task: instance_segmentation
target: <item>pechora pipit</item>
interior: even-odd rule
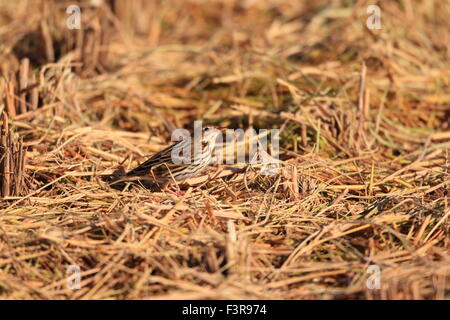
[[[185,139],[170,146],[155,154],[137,167],[128,172],[119,179],[112,182],[111,185],[114,184],[138,180],[143,181],[148,181],[165,189],[169,183],[183,181],[196,175],[202,171],[210,162],[217,138],[222,131],[209,127],[205,127],[202,132],[201,142],[193,139]]]

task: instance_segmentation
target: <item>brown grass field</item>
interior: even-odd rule
[[[450,4],[449,0],[410,1],[380,1],[382,30],[366,27],[371,1],[213,0],[110,1],[0,0],[0,299],[450,299],[450,44]],[[135,183],[122,190],[112,189],[101,177],[132,168],[171,143],[173,128],[192,128],[195,119],[209,125],[230,128],[280,129],[280,170],[274,175],[261,175],[260,164],[213,165],[183,186],[184,194],[149,190]],[[66,7],[75,3],[81,7],[81,29],[68,29]],[[69,266],[81,268],[80,289],[71,289]],[[380,288],[367,286],[373,266],[380,269]]]

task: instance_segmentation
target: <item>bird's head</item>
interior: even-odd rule
[[[221,135],[223,130],[212,127],[204,127],[203,130],[203,142],[204,146],[205,144],[209,145],[210,148],[214,148],[217,138]]]

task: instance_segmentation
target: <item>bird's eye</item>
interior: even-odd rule
[[[204,127],[204,132],[210,131],[209,130],[209,128],[207,126],[205,129]]]

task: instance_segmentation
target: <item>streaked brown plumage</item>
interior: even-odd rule
[[[112,182],[111,184],[136,180],[149,181],[164,188],[169,182],[179,182],[194,176],[201,172],[209,163],[215,146],[216,139],[220,133],[220,130],[214,128],[204,127],[202,134],[202,141],[197,141],[199,150],[196,152],[194,145],[195,141],[190,139],[186,139],[176,143],[155,154],[137,167],[128,172],[121,178]],[[187,152],[190,152],[190,157],[186,157]]]

